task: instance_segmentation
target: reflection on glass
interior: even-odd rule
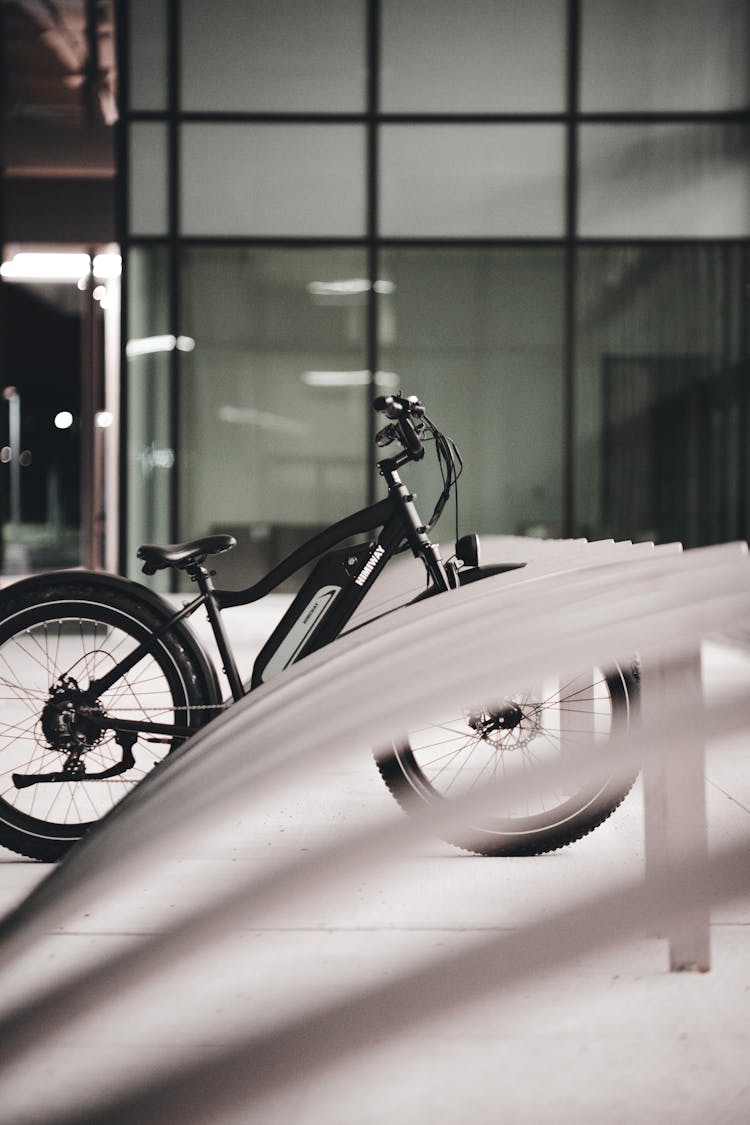
[[[299,112],[361,111],[364,107],[365,79],[365,0],[326,0],[325,4],[301,3],[291,0],[182,0],[182,79],[181,102],[183,110]]]
[[[591,125],[580,128],[580,174],[579,229],[583,236],[618,237],[740,237],[750,235],[750,128],[741,125],[689,124]]]
[[[381,229],[384,236],[480,237],[485,236],[561,236],[563,227],[564,128],[554,125],[396,125],[383,127],[381,135]]]
[[[382,28],[381,106],[385,112],[561,112],[564,107],[565,39],[565,5],[556,0],[506,0],[501,4],[489,0],[410,0],[382,0]]]
[[[579,252],[576,418],[576,530],[578,534],[663,541],[677,540],[692,546],[746,536],[740,509],[744,486],[741,481],[747,437],[743,403],[743,366],[748,362],[742,326],[742,293],[749,263],[746,249],[726,246],[586,248]]]
[[[750,105],[750,71],[748,67],[748,37],[750,33],[750,9],[744,0],[637,0],[584,0],[582,20],[582,59],[581,104],[584,111],[702,111],[742,109]]]
[[[457,440],[466,468],[459,487],[461,532],[557,535],[561,534],[563,251],[543,249],[399,249],[384,251],[380,273],[395,283],[392,295],[380,297],[381,364],[400,375],[403,391],[421,396],[438,425]],[[433,468],[426,460],[414,477],[424,509],[440,488]],[[451,517],[446,513],[437,537],[447,543],[452,535]]]
[[[171,535],[171,472],[175,458],[170,431],[170,362],[168,349],[130,347],[127,351],[127,435],[128,519],[126,553],[127,564],[133,576],[143,579],[135,555],[138,546],[145,542],[169,542]],[[168,339],[168,263],[166,250],[161,247],[131,249],[128,255],[128,327],[131,341]],[[166,576],[161,575],[152,580],[162,589],[166,584]]]
[[[222,581],[246,585],[320,526],[328,525],[366,503],[370,452],[366,446],[369,384],[356,377],[365,367],[366,292],[315,294],[310,287],[365,274],[364,252],[337,248],[285,250],[186,248],[182,262],[182,327],[195,342],[195,349],[181,356],[181,533],[185,538],[213,529],[228,530],[237,536],[240,548],[217,561]],[[340,379],[310,379],[311,372],[337,373]]]
[[[185,235],[262,235],[351,237],[365,234],[365,129],[350,125],[190,124],[182,126],[182,226]]]

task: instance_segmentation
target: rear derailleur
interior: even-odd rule
[[[132,731],[116,731],[115,740],[122,750],[121,759],[106,769],[96,772],[87,772],[83,756],[103,738],[104,729],[100,721],[103,713],[98,705],[90,703],[74,678],[63,677],[51,689],[49,698],[42,712],[41,723],[43,733],[51,750],[64,753],[66,757],[61,770],[46,773],[28,774],[15,773],[11,776],[15,787],[19,789],[42,783],[103,780],[124,773],[135,765],[133,750],[138,734]]]

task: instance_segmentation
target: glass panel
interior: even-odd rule
[[[167,108],[167,25],[165,0],[131,0],[122,10],[129,14],[129,41],[130,45],[129,88],[130,108],[136,110],[162,110]]]
[[[559,535],[561,531],[562,489],[562,393],[563,251],[543,249],[399,249],[385,251],[380,275],[391,291],[380,296],[381,367],[392,374],[405,393],[419,394],[437,425],[457,440],[466,467],[459,486],[461,532]],[[428,456],[413,475],[423,515],[428,518],[440,486],[433,467],[434,458]],[[449,542],[455,529],[447,512],[436,537]]]
[[[452,125],[406,126],[384,126],[381,132],[381,230],[384,236],[480,237],[485,236],[560,236],[563,231],[564,128],[545,125],[499,125],[462,126]]]
[[[130,232],[135,235],[165,234],[168,225],[167,190],[168,177],[167,164],[167,125],[149,122],[145,123],[135,123],[130,126],[130,171],[129,220]]]
[[[581,129],[580,162],[580,232],[583,236],[702,237],[729,237],[750,235],[750,127],[736,125],[690,124],[586,126]]]
[[[170,354],[175,343],[169,335],[168,293],[170,288],[167,251],[164,247],[131,249],[127,257],[129,338],[126,344],[127,364],[127,477],[128,487],[126,560],[129,572],[140,580],[144,579],[134,553],[143,542],[169,542],[171,537],[171,473],[175,459],[170,430],[171,397],[170,388]],[[160,574],[150,582],[166,589],[168,579]]]
[[[742,510],[748,436],[743,380],[748,344],[743,329],[743,305],[750,261],[746,250],[735,247],[583,248],[579,253],[579,283],[576,406],[577,529],[579,534],[663,541],[677,540],[692,546],[747,536]]]
[[[750,7],[736,0],[676,0],[587,0],[583,3],[581,102],[584,111],[702,111],[740,109],[749,105],[750,77],[747,46],[750,32]]]
[[[240,548],[216,560],[222,583],[247,585],[316,530],[365,505],[370,458],[366,443],[369,390],[364,370],[367,293],[364,253],[356,249],[264,250],[237,248],[192,248],[182,252],[183,329],[195,347],[181,355],[181,534],[188,537],[214,529],[235,533]]]
[[[230,235],[235,234],[350,237],[365,234],[365,131],[358,126],[288,125],[194,125],[182,128],[183,210],[183,233],[190,235]]]
[[[471,0],[456,4],[455,0],[384,0],[382,22],[381,106],[385,112],[558,112],[564,109],[566,6],[557,0],[506,0],[501,5],[493,0]]]
[[[294,0],[211,0],[182,0],[182,108],[186,110],[306,112],[355,111],[364,109],[365,75],[365,6],[362,0],[326,0],[325,4],[301,4]]]

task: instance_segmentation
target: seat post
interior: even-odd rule
[[[206,610],[232,696],[236,702],[246,694],[217,603],[212,578],[214,572],[208,570],[200,563],[196,561],[185,568],[187,574],[197,583],[203,597]]]

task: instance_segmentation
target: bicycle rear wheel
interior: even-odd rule
[[[85,696],[90,683],[100,678],[165,622],[153,607],[117,589],[73,582],[33,589],[14,597],[11,588],[4,599],[0,638],[0,843],[21,854],[43,860],[57,860],[182,740],[173,737],[133,734],[132,763],[114,776],[100,776],[115,767],[127,766],[130,758],[114,730],[104,728],[95,720],[106,717],[198,728],[213,712],[199,709],[216,701],[204,667],[189,648],[187,630],[168,631],[141,660],[95,700]]]
[[[501,792],[494,812],[442,837],[448,842],[478,854],[490,856],[533,855],[560,848],[589,833],[611,815],[630,790],[637,774],[616,772],[607,764],[606,747],[612,734],[630,724],[638,687],[637,677],[616,667],[603,671],[598,669],[568,678],[549,678],[528,690],[486,706],[471,706],[413,730],[374,756],[391,794],[408,813],[427,804],[438,804],[487,783],[520,778],[526,781],[524,797],[503,800]],[[601,752],[601,764],[584,785],[568,789],[546,782],[543,766],[589,745]]]

